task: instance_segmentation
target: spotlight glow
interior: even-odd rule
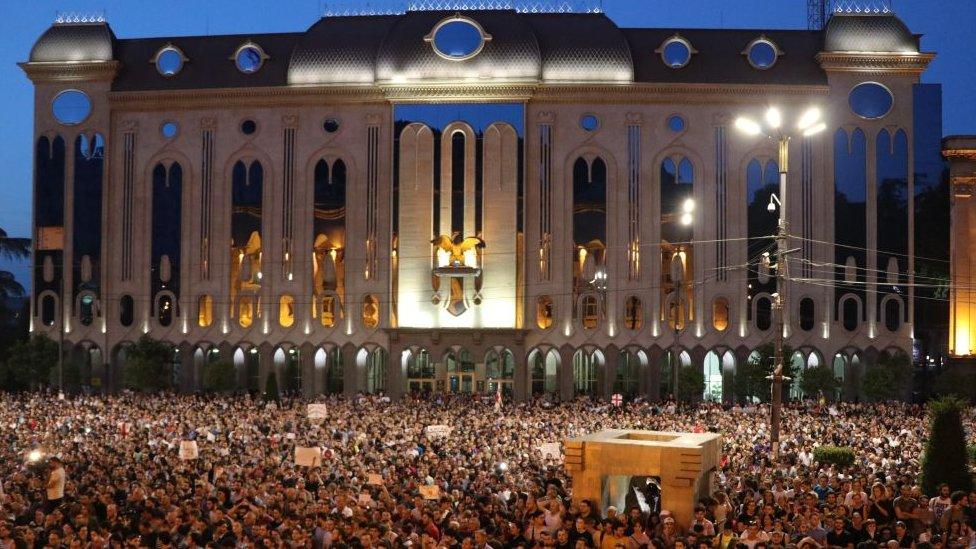
[[[821,132],[827,128],[826,123],[822,122],[819,122],[808,128],[803,131],[803,135],[806,137],[812,136]]]
[[[800,118],[797,125],[798,129],[805,130],[818,122],[821,116],[821,112],[819,108],[813,107],[803,113]]]
[[[776,129],[780,127],[782,123],[782,115],[780,111],[776,107],[772,107],[767,110],[765,118],[767,123],[771,128]]]
[[[750,119],[742,117],[738,117],[735,122],[735,125],[738,130],[748,135],[753,135],[751,136],[759,135],[762,131],[761,126],[756,122]]]

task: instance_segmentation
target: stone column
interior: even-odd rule
[[[387,353],[387,369],[386,392],[389,397],[393,400],[399,400],[403,395],[405,391],[405,374],[403,370],[402,355],[402,350],[400,345],[391,341],[389,349]]]

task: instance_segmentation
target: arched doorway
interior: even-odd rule
[[[421,394],[428,394],[433,392],[436,384],[436,369],[428,351],[422,348],[404,350],[401,357],[402,365],[406,372],[407,385],[406,385],[408,393]]]
[[[719,356],[715,351],[710,351],[706,354],[703,363],[704,388],[702,397],[703,401],[712,402],[721,402],[723,397],[723,372],[722,361]]]
[[[674,349],[669,349],[661,356],[660,369],[660,386],[659,399],[664,400],[675,398],[678,368],[691,367],[691,358],[689,353],[685,350],[679,350],[676,355]]]
[[[294,348],[286,349],[282,347],[278,347],[275,351],[273,357],[275,371],[278,378],[279,390],[286,394],[297,394],[301,391],[303,382],[302,375],[302,369],[300,365],[300,351]]]
[[[530,368],[530,391],[533,396],[559,394],[559,381],[560,359],[558,352],[554,349],[537,349],[530,352],[528,361]]]
[[[603,353],[599,350],[588,351],[585,349],[580,349],[573,355],[573,367],[574,393],[577,395],[584,395],[592,397],[599,396],[600,392],[599,387],[600,372],[605,364]]]
[[[487,392],[494,395],[500,389],[504,399],[511,399],[514,394],[513,382],[515,373],[515,359],[513,354],[508,348],[497,348],[487,351],[485,359],[485,374],[487,382]]]
[[[634,398],[638,393],[640,389],[640,378],[641,372],[647,365],[647,357],[643,350],[624,349],[620,351],[618,359],[616,373],[612,392],[615,394],[620,394],[629,399]]]
[[[475,392],[475,364],[472,355],[467,349],[462,347],[448,350],[444,357],[445,368],[447,373],[447,390],[452,393],[460,393],[469,394]]]

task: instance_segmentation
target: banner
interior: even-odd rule
[[[367,479],[367,485],[383,485],[383,480],[381,475],[376,473],[369,473]]]
[[[197,443],[195,440],[184,440],[180,442],[179,453],[179,458],[182,460],[193,460],[199,458],[199,451]]]
[[[321,449],[317,447],[301,447],[295,446],[295,464],[301,466],[320,466],[322,463]]]
[[[428,438],[441,438],[450,436],[453,428],[447,425],[430,425],[425,428],[425,433]]]
[[[324,403],[311,403],[307,405],[307,418],[310,419],[324,420],[327,416],[327,405]]]

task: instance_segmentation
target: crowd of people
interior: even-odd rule
[[[923,494],[917,482],[927,427],[924,406],[896,403],[868,405],[803,403],[791,405],[784,411],[781,461],[771,462],[765,408],[700,404],[690,408],[631,401],[620,406],[587,400],[496,404],[471,397],[414,398],[396,402],[374,397],[318,399],[325,404],[325,418],[308,419],[308,401],[298,399],[272,404],[246,397],[136,395],[67,397],[34,393],[0,396],[0,478],[3,487],[0,543],[5,547],[314,547],[640,548],[715,549],[794,547],[976,547],[976,491]],[[543,445],[607,428],[718,432],[723,436],[724,450],[709,496],[698,503],[693,521],[683,523],[660,505],[658,486],[652,477],[620,509],[598,501],[574,501],[571,482],[557,454],[539,450]],[[852,447],[857,457],[854,465],[842,469],[817,463],[812,450],[822,443]],[[296,465],[295,448],[320,448],[322,465]],[[184,441],[196,441],[197,458],[180,452]]]

